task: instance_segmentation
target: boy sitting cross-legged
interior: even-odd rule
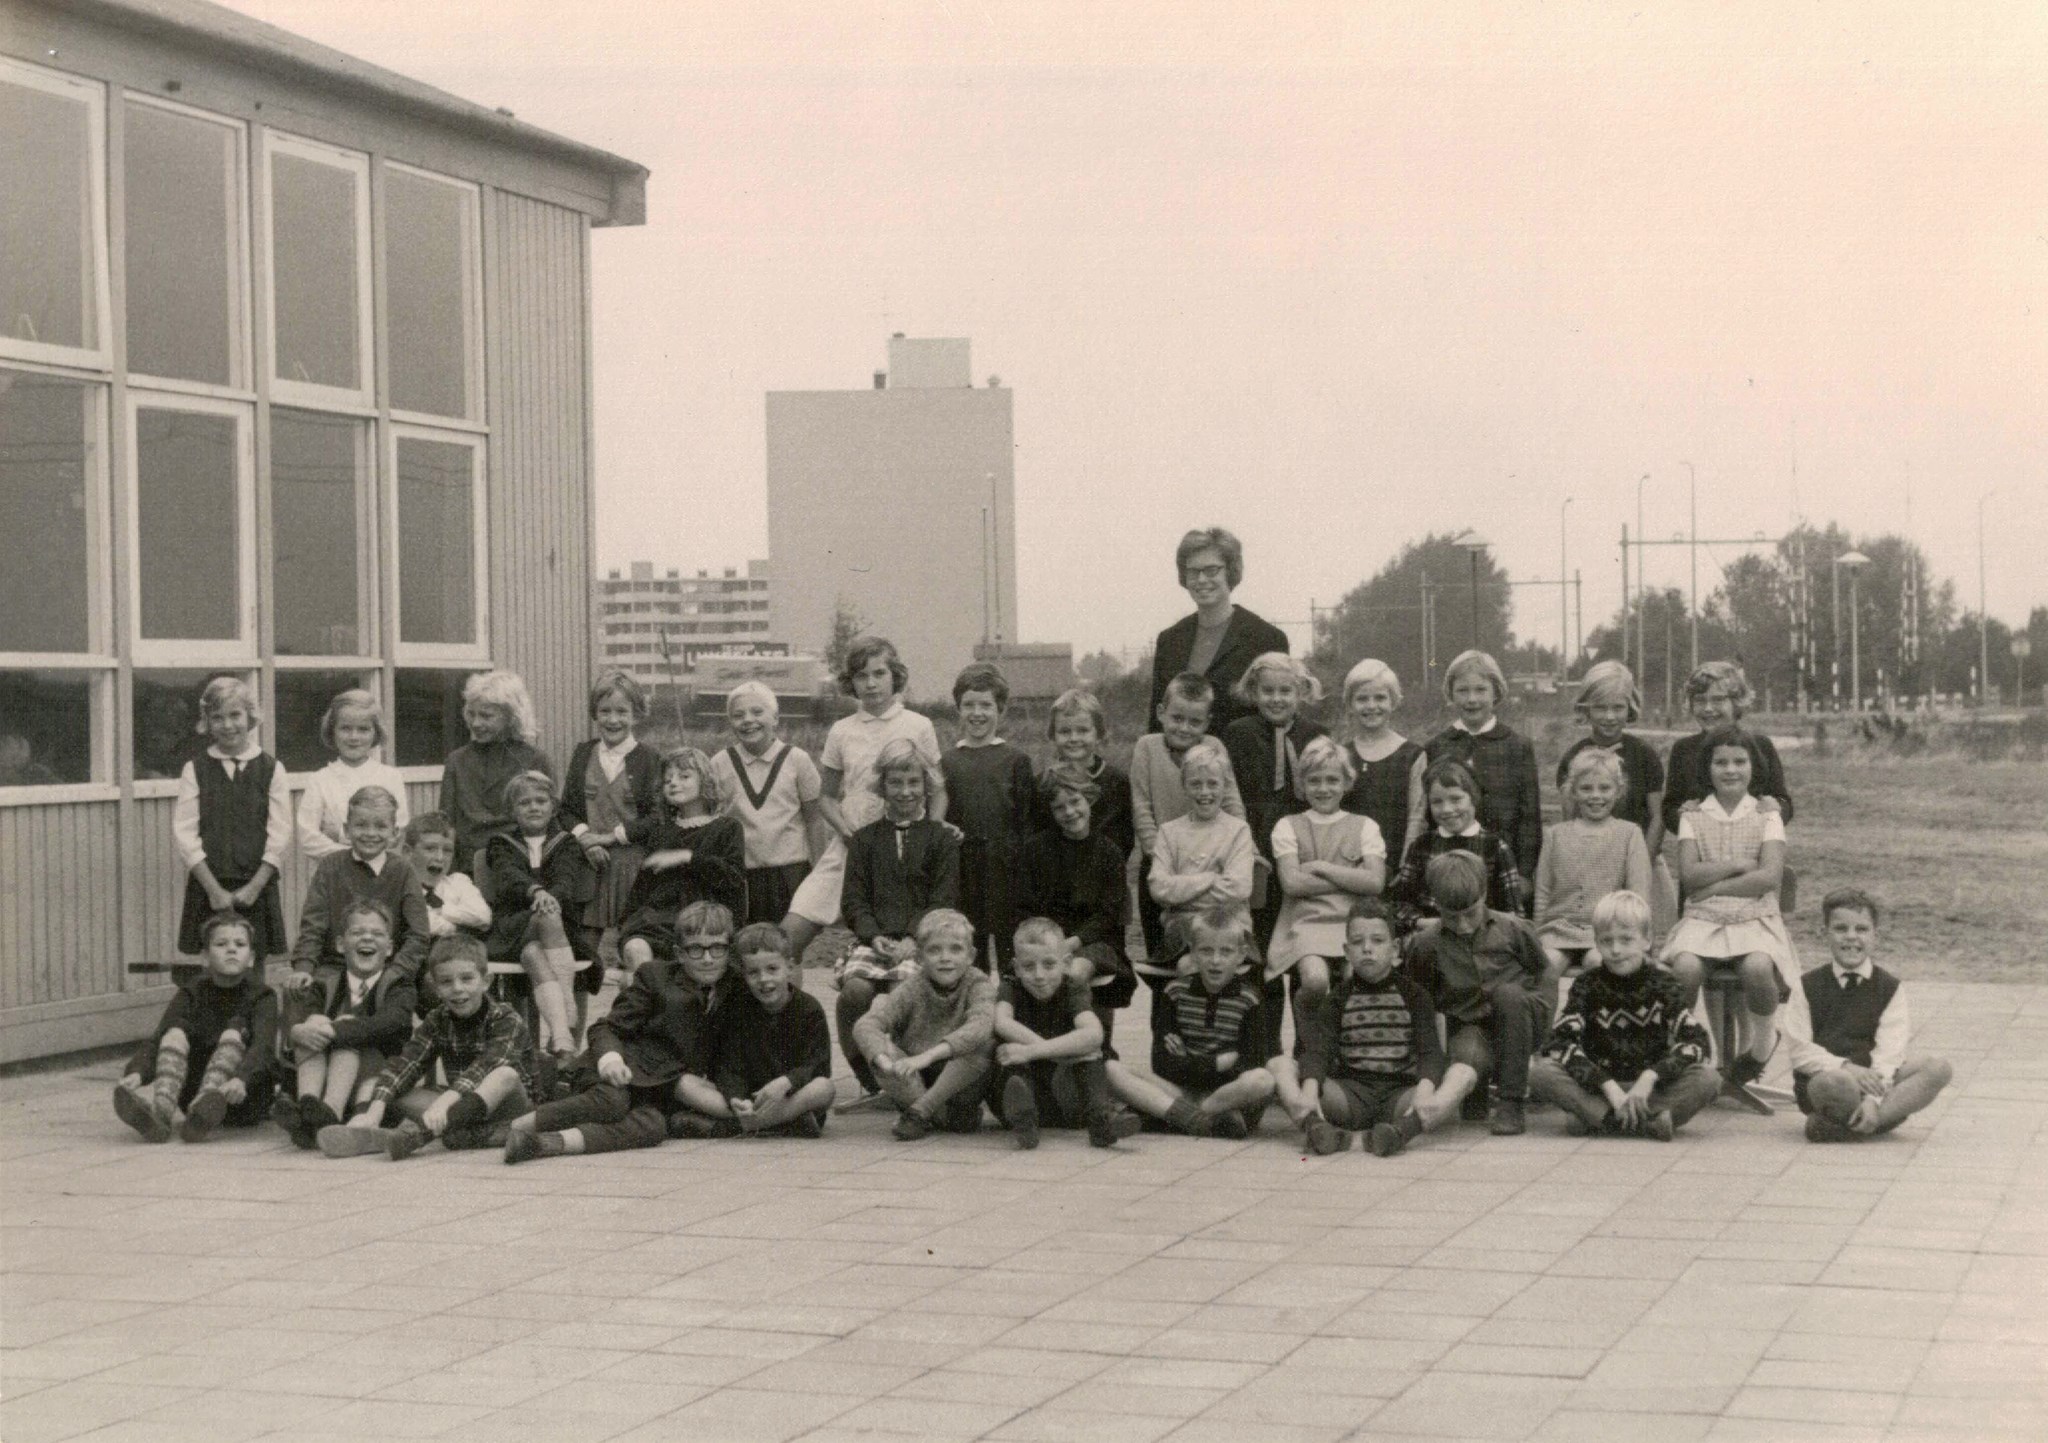
[[[321,1128],[315,1141],[328,1157],[350,1157],[382,1149],[393,1161],[408,1158],[435,1136],[450,1150],[489,1147],[494,1129],[530,1110],[534,1083],[532,1037],[517,1010],[488,996],[487,956],[482,940],[460,934],[435,941],[428,962],[438,1003],[416,1027],[404,1048],[380,1073],[364,1110],[346,1124]],[[425,1085],[438,1061],[450,1082],[445,1089]],[[386,1115],[394,1106],[403,1116],[395,1127],[383,1126]]]
[[[1138,1111],[1188,1135],[1248,1138],[1253,1119],[1274,1096],[1273,1074],[1253,1061],[1262,1033],[1260,985],[1242,973],[1252,937],[1252,917],[1242,905],[1227,905],[1196,911],[1184,921],[1194,971],[1167,980],[1160,996],[1149,1077],[1114,1059],[1105,1065],[1114,1095]]]
[[[1295,1057],[1278,1056],[1269,1064],[1282,1107],[1303,1130],[1311,1151],[1322,1156],[1349,1148],[1353,1131],[1363,1132],[1365,1149],[1376,1156],[1392,1156],[1426,1129],[1424,1115],[1441,1122],[1443,1114],[1431,1106],[1448,1064],[1438,1035],[1437,1012],[1422,989],[1395,969],[1399,957],[1390,909],[1377,897],[1353,902],[1344,929],[1344,972],[1327,994],[1302,1006]]]
[[[1136,1130],[1136,1118],[1114,1111],[1103,1058],[1104,1034],[1089,984],[1071,973],[1075,948],[1055,921],[1034,916],[1017,927],[1011,975],[1000,983],[994,1024],[996,1073],[990,1087],[990,1105],[1024,1150],[1037,1147],[1041,1125],[1087,1128],[1092,1146],[1107,1147]]]
[[[345,971],[322,968],[312,974],[310,992],[295,1000],[304,1015],[287,1029],[287,1036],[296,1070],[295,1092],[279,1096],[271,1114],[299,1149],[313,1149],[319,1129],[342,1121],[359,1093],[367,1095],[385,1060],[403,1047],[413,1031],[416,994],[413,979],[393,961],[393,917],[382,902],[366,896],[344,905],[338,920]]]
[[[1605,894],[1591,907],[1590,922],[1600,964],[1576,977],[1543,1052],[1530,1066],[1531,1095],[1562,1107],[1571,1133],[1641,1134],[1664,1141],[1719,1094],[1722,1079],[1707,1062],[1711,1039],[1692,1013],[1683,984],[1667,970],[1646,964],[1651,918],[1649,901],[1631,890]]]
[[[1558,976],[1530,925],[1521,918],[1488,906],[1488,864],[1467,851],[1451,851],[1431,858],[1424,879],[1441,920],[1413,934],[1407,945],[1407,966],[1448,1022],[1451,1065],[1434,1105],[1444,1111],[1493,1078],[1499,1097],[1491,1115],[1491,1131],[1498,1136],[1524,1133],[1529,1059],[1546,1035]]]
[[[661,1143],[692,1100],[684,1087],[694,1081],[700,1104],[709,1087],[713,1013],[720,1013],[734,990],[728,974],[733,913],[722,904],[701,899],[684,908],[676,917],[677,957],[643,961],[606,1015],[591,1026],[589,1053],[596,1074],[588,1086],[566,1098],[545,1103],[515,1119],[504,1143],[504,1162],[515,1165],[536,1158],[652,1147]],[[703,1128],[686,1127],[677,1135],[711,1135],[710,1118],[702,1118]]]
[[[1928,1106],[1953,1077],[1946,1060],[1906,1054],[1911,1032],[1904,982],[1872,961],[1880,917],[1878,901],[1858,888],[1830,892],[1821,903],[1831,962],[1805,973],[1780,1017],[1780,1027],[1789,1045],[1798,1103],[1807,1114],[1806,1135],[1810,1142],[1854,1142],[1891,1131],[1912,1114]]]
[[[733,943],[744,985],[725,1008],[715,1044],[711,1076],[714,1096],[690,1100],[713,1117],[732,1119],[742,1134],[772,1133],[803,1138],[819,1138],[833,1101],[831,1036],[822,1005],[803,989],[788,936],[776,924],[763,922],[744,926]]]
[[[996,984],[973,966],[974,943],[971,925],[959,911],[941,907],[925,913],[916,926],[917,971],[867,1008],[853,1028],[853,1040],[887,1096],[902,1110],[893,1132],[900,1141],[926,1138],[941,1122],[948,1131],[971,1133],[980,1129],[981,1085],[991,1063]]]

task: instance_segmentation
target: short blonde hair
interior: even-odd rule
[[[1647,935],[1651,925],[1652,913],[1649,902],[1635,891],[1619,890],[1603,895],[1591,909],[1590,923],[1595,932],[1607,930],[1618,924],[1631,924],[1637,931]]]
[[[1249,949],[1255,935],[1251,914],[1241,904],[1221,904],[1200,909],[1183,918],[1184,935],[1191,950],[1204,934],[1217,939],[1233,934],[1240,943]]]
[[[465,707],[474,704],[494,706],[504,711],[510,720],[516,739],[528,745],[536,744],[539,735],[536,711],[526,684],[516,672],[501,669],[474,674],[463,685],[462,696]]]
[[[779,720],[779,700],[771,687],[756,679],[748,679],[736,684],[728,694],[725,703],[725,714],[730,719],[739,703],[750,700],[763,701],[767,704],[769,717]]]
[[[1365,658],[1356,663],[1347,673],[1342,686],[1342,699],[1345,712],[1349,716],[1355,692],[1369,685],[1381,685],[1388,690],[1393,707],[1398,710],[1404,699],[1404,692],[1398,676],[1390,665],[1378,658]]]
[[[890,772],[915,767],[925,782],[927,809],[935,792],[942,784],[941,776],[912,740],[906,737],[898,737],[885,744],[876,755],[869,781],[869,791],[886,800],[886,778]]]
[[[195,734],[207,735],[209,719],[232,702],[240,703],[249,719],[252,729],[261,725],[263,712],[256,691],[243,677],[235,675],[218,675],[207,682],[200,696]]]
[[[362,688],[351,688],[336,694],[330,701],[319,726],[319,738],[323,746],[331,751],[336,749],[335,730],[341,718],[350,713],[367,715],[375,731],[375,743],[381,747],[387,735],[378,701],[372,693]]]
[[[1733,714],[1738,719],[1746,712],[1753,700],[1753,693],[1743,668],[1738,663],[1727,660],[1716,660],[1701,664],[1686,681],[1684,692],[1689,705],[1718,685],[1727,692]]]
[[[546,772],[538,769],[529,769],[515,775],[507,781],[502,793],[504,805],[508,811],[512,810],[522,796],[538,791],[546,795],[552,800],[559,800],[560,792],[555,779]]]
[[[1062,692],[1053,702],[1048,717],[1047,738],[1053,737],[1057,724],[1063,718],[1084,714],[1095,727],[1098,743],[1108,740],[1108,729],[1105,708],[1093,692],[1081,687],[1075,687]]]
[[[1357,773],[1348,747],[1327,736],[1315,737],[1301,749],[1296,770],[1295,792],[1298,798],[1306,802],[1306,780],[1313,772],[1334,768],[1340,775],[1347,790],[1356,782]]]
[[[1443,684],[1443,693],[1446,701],[1453,701],[1453,687],[1464,675],[1476,673],[1488,681],[1494,692],[1496,706],[1503,704],[1507,698],[1508,690],[1506,678],[1497,660],[1489,653],[1476,649],[1468,649],[1455,657],[1446,669]]]
[[[1268,672],[1283,673],[1294,680],[1299,688],[1299,700],[1304,703],[1319,701],[1323,695],[1320,682],[1302,661],[1285,652],[1269,651],[1255,658],[1231,688],[1231,696],[1244,705],[1256,705],[1256,690],[1261,678]]]
[[[944,935],[959,936],[973,949],[974,929],[970,920],[961,912],[948,908],[933,908],[920,918],[915,928],[914,939],[920,948],[930,939]]]
[[[1193,770],[1200,768],[1214,769],[1219,777],[1227,781],[1231,778],[1232,768],[1226,752],[1213,738],[1204,737],[1189,748],[1180,760],[1179,770],[1184,782]]]
[[[1591,706],[1621,702],[1627,705],[1627,720],[1632,723],[1640,719],[1642,712],[1641,693],[1629,668],[1618,660],[1609,659],[1595,664],[1587,672],[1582,680],[1574,702],[1574,710],[1583,718]]]
[[[1628,793],[1627,779],[1619,758],[1612,752],[1598,746],[1585,746],[1573,755],[1568,765],[1560,797],[1565,819],[1575,819],[1578,814],[1576,787],[1581,778],[1590,774],[1605,775],[1617,786],[1617,804]]]

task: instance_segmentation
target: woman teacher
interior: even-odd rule
[[[1208,731],[1218,736],[1231,721],[1255,711],[1232,697],[1232,689],[1256,657],[1267,652],[1288,652],[1289,640],[1281,630],[1249,610],[1233,603],[1232,594],[1243,578],[1243,549],[1238,537],[1221,527],[1190,530],[1175,549],[1179,582],[1195,604],[1195,612],[1160,632],[1155,645],[1148,730],[1159,730],[1158,711],[1168,683],[1179,674],[1192,671],[1206,676],[1214,685],[1215,699]]]

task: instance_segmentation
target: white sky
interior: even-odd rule
[[[594,255],[600,561],[721,567],[765,552],[763,392],[867,386],[891,332],[972,337],[977,382],[994,372],[1016,391],[1020,600],[1024,639],[1135,646],[1187,609],[1169,558],[1184,528],[1220,522],[1247,542],[1246,604],[1285,622],[1331,602],[1425,530],[1477,527],[1515,578],[1556,576],[1562,500],[1589,632],[1619,597],[1618,536],[1642,473],[1651,534],[1686,525],[1686,459],[1698,468],[1701,535],[1779,534],[1796,512],[1863,531],[1908,530],[1976,608],[1976,498],[1989,489],[1989,610],[2018,621],[2048,590],[2048,8],[2028,5],[1594,5],[606,4],[581,0],[232,0],[238,9],[650,166],[650,223],[597,234]],[[1517,631],[1555,641],[1556,595],[1523,590]],[[1684,551],[1653,559],[1650,580],[1685,585]]]

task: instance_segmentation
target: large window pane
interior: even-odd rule
[[[396,766],[440,765],[449,753],[469,738],[462,714],[462,688],[473,672],[401,669],[396,672],[395,696],[392,708]]]
[[[127,354],[131,371],[227,386],[241,384],[238,362],[242,280],[237,132],[228,126],[132,102],[125,109],[125,158]]]
[[[184,764],[204,750],[208,740],[199,730],[199,699],[207,683],[216,675],[245,673],[214,670],[136,670],[133,676],[132,712],[135,777],[139,780],[175,779]],[[268,728],[258,729],[266,750],[270,748]]]
[[[361,605],[360,517],[364,428],[361,422],[284,409],[273,410],[271,450],[274,626],[275,652],[280,655],[355,656],[367,651]]]
[[[91,103],[85,98],[25,84],[0,70],[0,242],[0,337],[49,345],[97,350],[99,345],[96,305]]]
[[[0,570],[0,651],[84,652],[93,650],[91,631],[89,537],[91,494],[99,464],[95,388],[20,372],[0,371],[0,537],[10,538]]]
[[[276,376],[280,379],[358,391],[363,389],[359,334],[361,297],[358,286],[357,175],[350,169],[280,151],[271,156],[271,214]]]
[[[237,421],[232,416],[140,406],[136,418],[137,562],[140,597],[139,634],[147,640],[231,640],[241,637]]]
[[[318,732],[331,700],[340,693],[366,686],[361,672],[314,671],[279,668],[274,674],[275,699],[273,724],[266,733],[274,739],[274,752],[291,773],[316,771],[333,757],[321,740]]]
[[[391,404],[394,408],[459,418],[473,415],[469,365],[473,344],[475,194],[466,189],[392,169],[386,171],[385,222],[389,308]]]
[[[92,687],[95,679],[88,673],[55,671],[29,672],[0,672],[0,788],[91,782]]]
[[[404,436],[397,440],[398,522],[400,641],[421,644],[474,644],[478,640],[475,590],[473,446]]]

